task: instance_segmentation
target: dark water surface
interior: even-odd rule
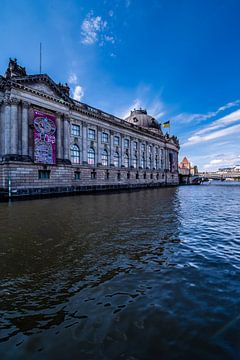
[[[93,195],[17,202],[0,204],[0,359],[6,359],[123,359],[127,360],[146,359],[240,359],[240,186],[220,186],[210,185],[150,190],[128,193]]]

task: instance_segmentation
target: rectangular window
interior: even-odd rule
[[[80,126],[75,124],[72,124],[71,127],[71,135],[76,136],[80,136]]]
[[[145,144],[141,144],[141,149],[144,153],[145,149]]]
[[[119,136],[114,136],[114,144],[115,146],[119,146],[120,142]]]
[[[124,139],[124,146],[125,148],[129,148],[129,139]]]
[[[97,172],[93,171],[91,173],[91,178],[92,180],[96,179],[96,173]]]
[[[50,170],[39,170],[38,173],[38,178],[41,179],[50,179]]]
[[[146,171],[143,175],[143,178],[146,179],[147,177]]]
[[[109,137],[107,133],[103,132],[102,135],[102,143],[108,143],[109,139]]]
[[[133,144],[133,150],[137,150],[137,142],[134,141]]]
[[[82,174],[78,171],[74,172],[74,179],[76,180],[80,180],[80,175]]]
[[[88,139],[95,140],[95,130],[93,129],[88,129]]]
[[[121,179],[121,175],[119,171],[117,174],[117,180],[120,181]]]
[[[106,171],[105,175],[105,179],[108,180],[109,180],[109,171]]]
[[[127,179],[130,179],[130,172],[128,172],[127,175]]]

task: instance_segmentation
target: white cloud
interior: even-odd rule
[[[237,165],[240,163],[240,155],[232,154],[221,154],[221,158],[218,158],[217,154],[212,160],[211,160],[206,164],[203,165],[203,169],[209,171],[215,171],[219,169],[219,168],[236,166]]]
[[[136,109],[141,109],[139,108],[146,109],[148,114],[152,116],[158,120],[160,118],[165,114],[164,108],[164,104],[158,99],[156,99],[151,102],[142,100],[138,98],[134,100],[131,105],[126,107],[124,111],[123,110],[120,116],[120,117],[124,119],[130,115],[130,111]]]
[[[114,44],[115,42],[115,40],[113,36],[105,35],[104,36],[105,41],[110,42]]]
[[[76,74],[72,72],[72,74],[71,72],[68,78],[68,83],[71,84],[76,85],[77,83],[77,75]]]
[[[84,91],[83,89],[80,85],[76,85],[73,92],[73,98],[78,101],[82,101],[81,100],[84,95]]]
[[[87,15],[85,19],[83,21],[81,27],[81,43],[85,45],[92,45],[99,42],[99,46],[103,46],[105,42],[115,43],[115,39],[114,38],[111,34],[106,34],[108,25],[107,21],[103,20],[101,16],[95,16],[93,15],[93,11],[90,11]],[[112,16],[114,12],[109,12],[109,15]]]
[[[218,139],[218,138],[234,134],[239,132],[240,130],[240,124],[232,126],[219,130],[206,135],[199,135],[196,133],[192,136],[190,137],[186,143],[181,146],[184,147],[201,143],[206,142],[212,140]]]
[[[197,135],[201,135],[209,132],[215,130],[222,128],[235,122],[240,120],[240,109],[239,109],[213,122],[207,127],[198,131],[196,134]]]
[[[175,120],[183,123],[196,122],[200,122],[211,118],[216,116],[220,113],[225,111],[226,110],[240,105],[240,99],[237,100],[232,102],[230,102],[223,106],[219,107],[216,111],[210,112],[209,112],[206,114],[200,114],[196,113],[194,114],[182,113],[178,115],[173,119]]]

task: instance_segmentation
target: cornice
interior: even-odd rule
[[[38,96],[44,99],[46,99],[65,106],[69,109],[86,116],[94,119],[103,121],[118,127],[122,129],[123,128],[126,130],[133,131],[138,134],[147,136],[157,141],[161,141],[165,143],[165,144],[169,143],[173,145],[179,150],[179,145],[174,142],[174,145],[170,140],[173,138],[167,138],[161,134],[153,133],[149,130],[128,122],[124,120],[95,108],[91,107],[86,104],[78,102],[80,103],[76,104],[70,97],[68,102],[63,99],[54,97],[54,96],[44,93],[20,83],[20,82],[13,81],[7,80],[5,83],[5,90],[7,85],[8,88],[15,88],[23,90],[27,92]],[[39,75],[39,79],[45,79],[45,81],[50,78],[46,75]],[[26,82],[29,77],[25,77],[20,79]],[[38,78],[35,75],[34,80]]]

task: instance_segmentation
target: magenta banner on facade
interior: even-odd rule
[[[56,120],[55,116],[43,113],[38,111],[34,111],[34,162],[38,163],[49,164],[56,164]]]

